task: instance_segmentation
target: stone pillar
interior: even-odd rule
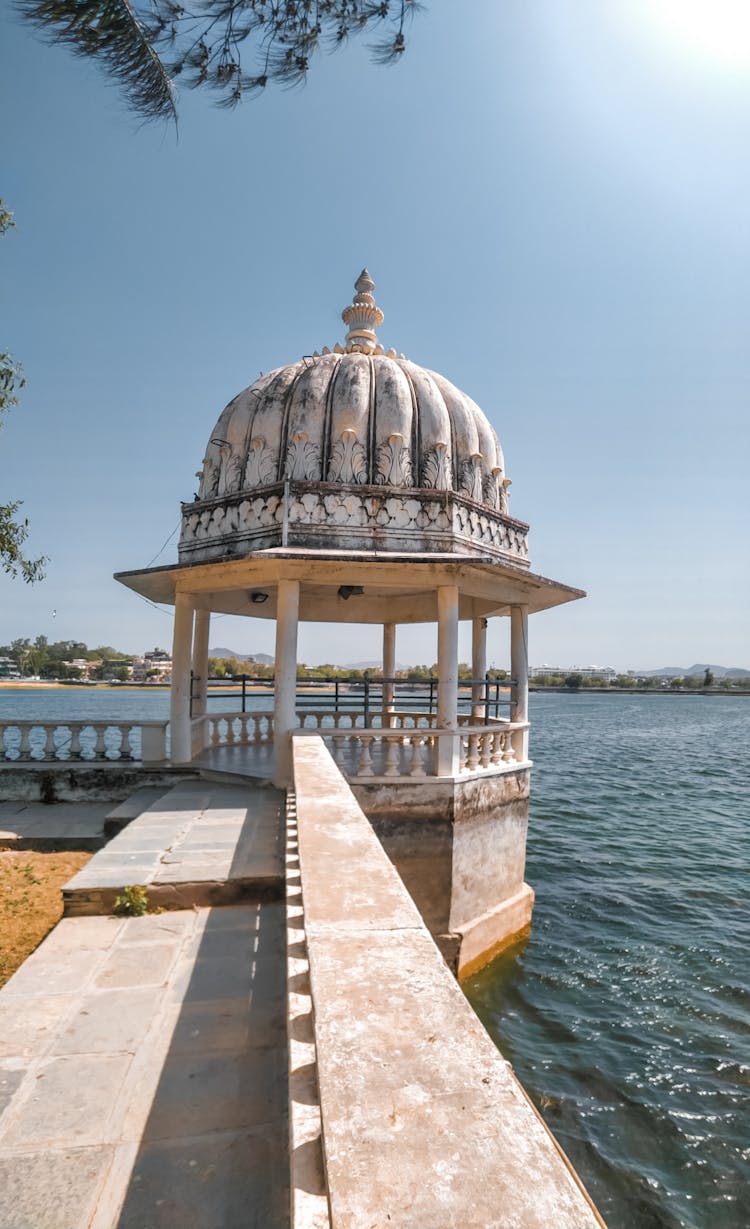
[[[459,602],[458,587],[454,585],[442,585],[437,588],[438,620],[438,683],[437,722],[438,730],[457,731],[458,643],[458,612]],[[449,736],[438,735],[437,771],[439,776],[456,776],[458,771],[458,737],[456,732]]]
[[[486,650],[487,628],[487,618],[473,618],[472,623],[472,679],[477,680],[485,680],[487,668],[487,654]],[[472,689],[472,716],[483,723],[485,715],[485,696],[486,688],[476,681]]]
[[[511,676],[513,680],[511,711],[511,720],[527,722],[528,718],[528,610],[527,606],[513,605],[511,609]],[[528,730],[513,733],[513,745],[517,761],[524,761],[528,759]]]
[[[206,697],[207,687],[210,611],[196,609],[195,614],[193,637],[192,666],[192,719],[205,715],[207,707]],[[192,759],[202,752],[207,744],[207,723],[193,723],[191,725],[191,743]]]
[[[392,623],[385,623],[383,627],[383,677],[392,679],[395,675],[396,664],[395,655],[395,640],[396,626]],[[394,683],[383,683],[383,710],[391,713],[394,708]]]
[[[297,641],[300,585],[299,581],[282,579],[278,581],[277,592],[276,641],[275,656],[274,737],[274,784],[283,788],[291,783],[292,771],[291,732],[296,726],[296,695]]]
[[[195,610],[195,621],[193,639],[192,670],[193,674],[193,716],[203,715],[206,711],[206,704],[210,618],[210,611],[200,610]]]
[[[172,661],[172,678],[170,698],[170,738],[171,742],[170,759],[173,764],[189,764],[191,757],[190,694],[190,680],[194,609],[192,595],[178,592],[175,598],[175,607]]]

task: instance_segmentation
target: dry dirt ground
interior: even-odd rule
[[[9,850],[0,848],[0,987],[4,984],[62,916],[62,900],[61,887],[93,856],[89,851],[39,852],[27,850]]]

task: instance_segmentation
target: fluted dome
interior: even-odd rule
[[[384,317],[372,298],[373,283],[365,269],[357,282],[354,302],[341,314],[349,327],[345,343],[269,372],[232,400],[223,411],[207,442],[196,503],[185,506],[180,556],[207,557],[203,548],[212,539],[211,557],[236,554],[280,544],[289,545],[289,526],[310,523],[317,545],[328,527],[328,546],[349,550],[365,544],[387,550],[465,550],[442,531],[458,505],[465,513],[458,537],[488,539],[488,526],[499,519],[507,523],[503,553],[525,558],[525,526],[507,517],[507,487],[502,450],[496,433],[477,404],[441,375],[421,367],[379,344],[375,330]],[[409,497],[411,529],[427,531],[422,545],[405,538],[406,523],[392,499]],[[269,515],[288,531],[282,544],[250,529],[254,516],[259,529],[270,530]],[[344,516],[340,495],[350,495]],[[287,516],[279,511],[286,490]],[[353,535],[341,532],[345,529],[372,531]]]

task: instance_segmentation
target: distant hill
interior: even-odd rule
[[[209,656],[217,658],[234,658],[239,661],[268,665],[271,665],[275,662],[273,657],[263,653],[259,653],[251,655],[241,653],[226,647],[209,648]]]
[[[368,661],[362,661],[354,663],[346,663],[343,669],[382,669],[382,660],[370,660]],[[395,667],[397,672],[409,670],[409,666],[397,662]]]
[[[720,665],[704,663],[697,663],[689,667],[673,666],[647,671],[638,671],[644,677],[663,677],[667,678],[676,677],[703,676],[707,668],[717,679],[726,677],[739,678],[750,678],[750,670],[737,667],[724,667]]]

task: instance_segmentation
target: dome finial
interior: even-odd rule
[[[383,312],[376,306],[372,293],[375,285],[366,267],[362,271],[355,284],[355,294],[352,304],[342,311],[342,319],[350,327],[345,339],[347,352],[358,351],[371,354],[379,345],[375,330],[384,320]]]

